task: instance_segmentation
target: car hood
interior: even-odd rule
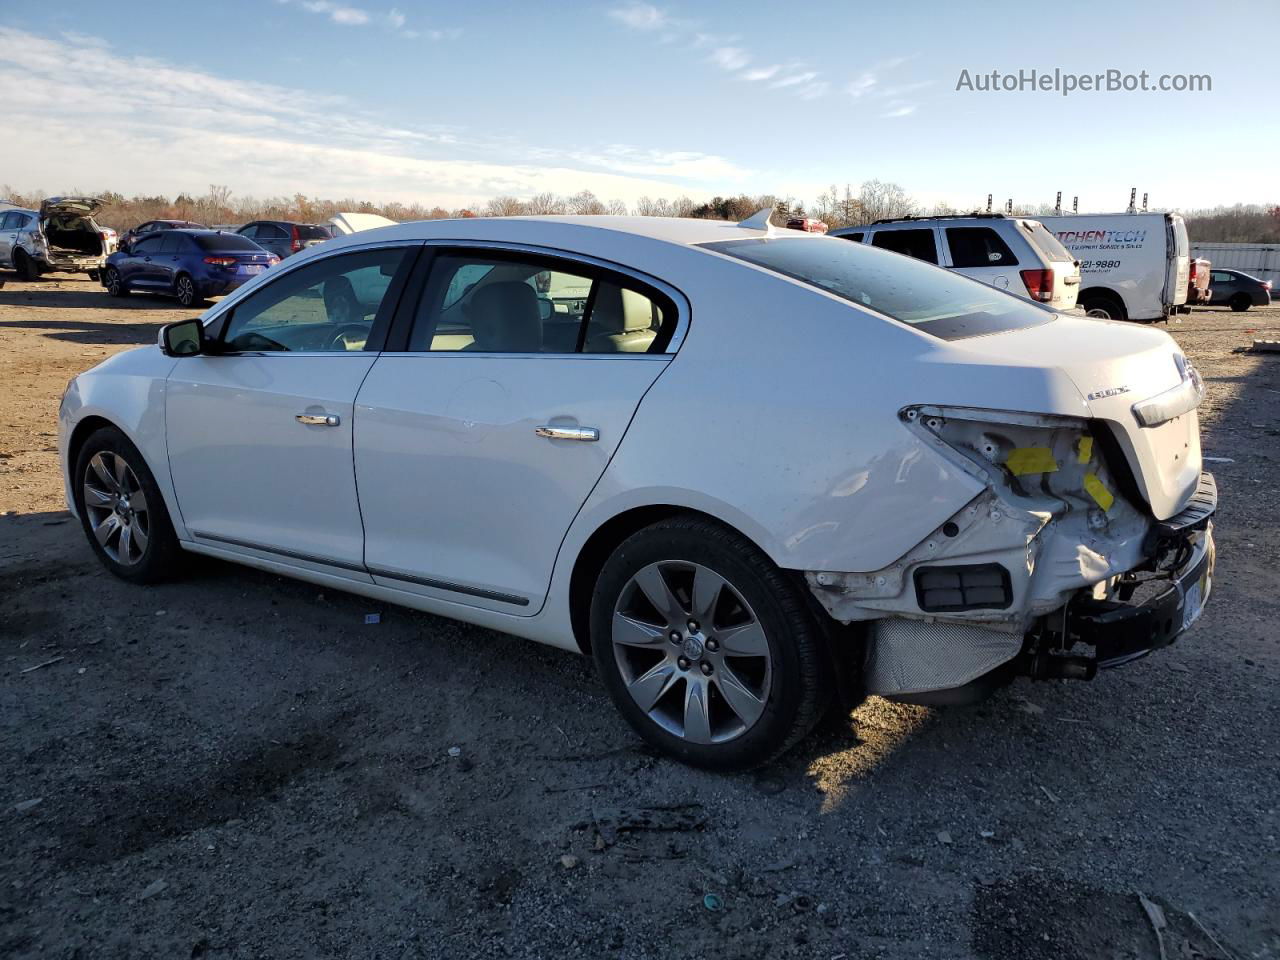
[[[99,198],[78,196],[69,197],[53,197],[43,200],[40,207],[40,215],[42,219],[58,214],[76,214],[84,216],[91,215],[104,206],[106,201]]]
[[[1198,417],[1196,411],[1201,381],[1175,341],[1165,332],[1131,323],[1104,321],[1059,314],[1052,323],[953,343],[960,354],[979,355],[984,363],[1003,362],[1013,367],[1037,366],[1059,372],[1074,384],[1084,403],[1076,410],[1035,411],[1082,415],[1105,422],[1123,452],[1139,487],[1157,519],[1166,519],[1181,511],[1197,487],[1202,467]],[[1134,407],[1154,398],[1171,396],[1192,401],[1190,408],[1156,425],[1143,425]]]

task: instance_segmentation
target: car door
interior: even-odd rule
[[[186,236],[168,228],[163,232],[160,246],[157,253],[152,259],[152,281],[157,288],[172,289],[177,274],[181,267],[181,254],[185,247]]]
[[[1236,293],[1236,276],[1225,272],[1211,271],[1211,304],[1223,303],[1229,300],[1232,294]]]
[[[127,257],[116,263],[116,267],[120,274],[123,282],[132,289],[147,289],[155,287],[155,276],[152,265],[158,256],[164,235],[156,232],[142,237],[133,243]]]
[[[18,225],[20,215],[14,212],[0,214],[0,263],[9,264],[13,249],[16,244]]]
[[[305,566],[318,566],[354,579],[369,580],[363,569],[363,533],[352,466],[352,414],[356,392],[376,358],[405,277],[420,244],[368,246],[309,261],[277,275],[212,320],[207,329],[214,346],[211,353],[177,360],[169,377],[166,394],[166,429],[172,478],[184,524],[197,541]],[[358,305],[350,293],[354,283],[371,274],[392,278],[375,302]]]
[[[1019,264],[1016,256],[1001,236],[990,226],[980,225],[976,226],[948,226],[942,231],[945,238],[945,247],[943,264],[959,273],[1003,290],[1011,290],[1011,278],[1016,278]],[[1022,293],[1021,284],[1014,284],[1013,292]]]
[[[615,452],[641,399],[668,364],[674,332],[679,329],[678,294],[662,284],[577,257],[498,249],[427,247],[435,253],[403,352],[386,352],[375,362],[356,400],[355,467],[366,534],[365,561],[376,582],[439,599],[531,617],[542,607],[558,548],[573,519]]]

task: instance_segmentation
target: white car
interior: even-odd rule
[[[868,226],[843,227],[832,231],[830,235],[887,249],[949,268],[961,274],[1064,312],[1076,307],[1081,280],[1080,264],[1039,220],[1010,217],[1000,214],[974,214],[943,217],[908,217],[880,220]]]
[[[769,228],[765,216],[741,223],[651,218],[555,217],[415,222],[332,240],[255,279],[196,319],[165,326],[158,346],[118,354],[72,381],[61,403],[59,441],[69,502],[98,557],[117,575],[140,584],[173,574],[185,549],[592,654],[620,711],[642,736],[685,762],[729,770],[768,762],[805,735],[838,691],[847,701],[868,692],[922,701],[976,697],[1017,675],[1078,678],[1169,644],[1197,619],[1212,584],[1215,486],[1202,470],[1197,412],[1203,386],[1174,341],[1157,330],[1069,317],[908,257],[830,237]]]

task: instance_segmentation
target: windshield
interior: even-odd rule
[[[214,233],[212,234],[199,234],[193,235],[200,248],[206,251],[247,251],[262,252],[262,248],[252,240],[236,234],[226,233]]]
[[[1052,233],[1039,221],[1028,220],[1022,222],[1022,227],[1027,233],[1032,244],[1050,261],[1074,261],[1074,257]]]
[[[953,340],[1039,325],[1053,320],[1053,312],[952,272],[903,255],[831,237],[778,237],[704,243],[705,248],[754,264],[818,288],[912,326],[941,339]]]

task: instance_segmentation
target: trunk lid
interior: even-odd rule
[[[1025,366],[1029,357],[1044,357],[1046,366],[1061,370],[1080,391],[1090,416],[1106,423],[1124,454],[1139,489],[1157,519],[1165,520],[1181,511],[1196,489],[1202,466],[1198,414],[1200,380],[1174,340],[1164,332],[1132,324],[1060,315],[1053,323],[961,342],[965,349]],[[1148,421],[1160,421],[1144,426],[1134,407],[1142,407]],[[1165,419],[1164,414],[1181,411]]]
[[[90,216],[95,213],[105,205],[105,201],[99,198],[76,196],[70,197],[53,197],[42,200],[40,208],[40,219],[44,220],[51,216],[71,214],[71,215]]]

